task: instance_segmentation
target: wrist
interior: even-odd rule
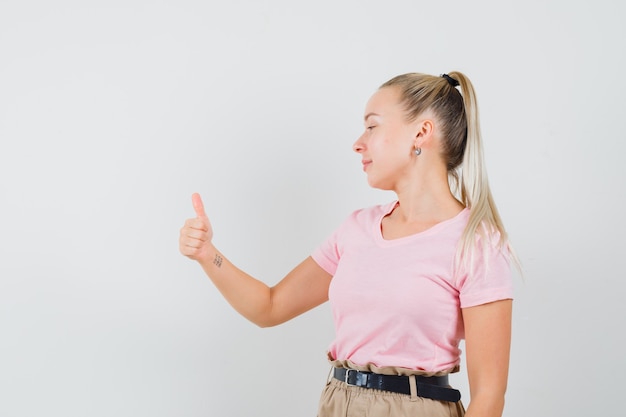
[[[212,243],[209,243],[206,248],[201,257],[198,257],[197,261],[201,264],[204,269],[221,268],[224,258],[223,256]]]

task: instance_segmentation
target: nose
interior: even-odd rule
[[[360,153],[364,150],[364,145],[363,136],[365,135],[361,135],[354,143],[352,147],[353,151]]]

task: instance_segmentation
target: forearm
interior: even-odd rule
[[[206,257],[198,260],[204,271],[231,306],[244,317],[261,327],[266,327],[272,325],[270,318],[271,314],[271,290],[269,286],[239,269],[210,243]]]
[[[463,309],[463,316],[465,328],[467,364],[471,400],[467,410],[466,417],[502,417],[507,387],[511,334],[512,301],[508,299]]]
[[[264,283],[252,277],[236,267],[211,244],[213,235],[212,228],[199,195],[194,193],[192,200],[197,218],[187,219],[180,232],[179,247],[181,253],[191,259],[199,262],[205,272],[232,307],[250,321],[262,327],[274,326],[299,315],[328,300],[328,290],[332,276],[322,268],[309,256],[289,273],[276,285],[271,288]]]

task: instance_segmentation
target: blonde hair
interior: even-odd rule
[[[468,223],[462,235],[456,260],[456,267],[463,265],[473,269],[476,240],[479,239],[484,248],[489,244],[498,244],[519,269],[519,262],[511,247],[508,237],[490,190],[484,160],[477,101],[475,91],[469,79],[460,72],[451,72],[441,76],[413,73],[398,75],[385,83],[379,88],[390,87],[399,88],[407,113],[408,120],[413,121],[426,110],[431,110],[438,120],[443,139],[441,149],[443,158],[446,164],[452,193],[471,211]],[[499,240],[491,242],[495,236]]]

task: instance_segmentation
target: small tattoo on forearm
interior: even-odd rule
[[[221,267],[223,259],[219,254],[216,254],[215,258],[213,262],[217,267]]]

